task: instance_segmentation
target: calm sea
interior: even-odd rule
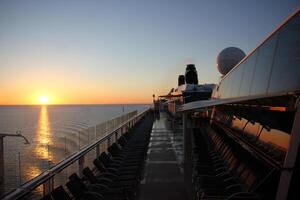
[[[79,148],[89,143],[92,138],[91,133],[87,133],[82,131],[92,126],[135,110],[141,111],[149,107],[149,105],[59,105],[46,106],[0,106],[0,133],[15,133],[18,129],[29,140],[30,144],[24,144],[23,138],[9,137],[5,137],[4,142],[5,182],[4,192],[10,191],[19,185],[31,179],[72,153],[78,151]]]

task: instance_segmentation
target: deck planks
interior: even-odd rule
[[[144,178],[141,182],[139,198],[141,200],[165,200],[169,199],[176,200],[182,200],[187,199],[187,195],[185,190],[184,179],[182,172],[181,172],[179,163],[178,163],[172,141],[173,132],[168,126],[168,117],[166,113],[162,113],[160,119],[156,120],[153,125],[150,142],[148,150],[147,159],[145,167]]]

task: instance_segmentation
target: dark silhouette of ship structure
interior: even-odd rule
[[[39,186],[43,186],[41,200],[54,199],[105,199],[109,200],[126,199],[163,200],[176,199],[274,199],[278,200],[289,199],[300,199],[299,187],[300,183],[300,10],[297,10],[248,55],[236,47],[227,47],[217,56],[217,66],[222,76],[218,85],[210,84],[199,84],[195,65],[187,64],[185,75],[178,76],[178,87],[167,94],[157,97],[153,96],[154,107],[131,118],[101,139],[90,145],[4,197],[4,199],[32,199],[34,190]],[[55,185],[55,176],[72,163],[78,163],[78,172],[71,174],[64,185]],[[91,165],[84,164],[84,156],[94,148],[98,152]],[[106,150],[99,152],[98,145],[109,140]]]

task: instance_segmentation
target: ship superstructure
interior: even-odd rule
[[[218,199],[226,198],[235,199],[239,197],[266,199],[299,199],[300,195],[297,189],[300,178],[300,71],[300,11],[298,10],[265,39],[262,43],[249,54],[243,58],[237,49],[229,48],[220,53],[217,60],[219,70],[222,74],[221,81],[214,91],[211,99],[184,104],[182,108],[184,121],[185,143],[185,174],[187,183],[193,196],[199,199],[213,198]],[[236,57],[242,58],[240,62]],[[231,64],[237,62],[235,66]]]
[[[215,86],[215,84],[198,84],[198,76],[196,68],[194,64],[189,64],[186,66],[186,70],[185,75],[179,75],[178,80],[178,85],[176,89],[171,89],[169,93],[166,95],[159,96],[165,100],[161,100],[165,103],[167,111],[173,116],[177,117],[181,117],[176,114],[178,110],[183,104],[199,100],[206,100],[210,98],[213,90]]]

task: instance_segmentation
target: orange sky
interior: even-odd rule
[[[285,4],[271,4],[267,2],[248,2],[246,11],[244,1],[234,2],[231,6],[227,1],[217,3],[212,1],[203,2],[195,1],[193,3],[160,1],[135,1],[123,3],[116,3],[112,1],[73,2],[49,1],[0,1],[0,101],[0,105],[15,104],[37,104],[40,95],[49,96],[49,104],[114,104],[137,103],[152,103],[152,94],[160,95],[165,94],[172,88],[176,87],[178,75],[185,73],[185,66],[189,63],[195,63],[198,73],[199,83],[218,83],[220,75],[216,67],[216,57],[221,50],[229,46],[236,46],[248,53],[289,14],[299,5],[292,1],[285,1]]]
[[[140,69],[132,69],[129,67],[120,67],[116,68],[116,64],[105,61],[101,62],[97,60],[97,67],[92,68],[84,67],[87,63],[77,63],[71,59],[59,60],[42,57],[27,56],[27,57],[22,56],[12,62],[7,62],[4,69],[0,75],[0,105],[15,105],[40,104],[39,99],[40,96],[48,96],[50,104],[142,104],[152,102],[152,94],[160,95],[167,92],[176,85],[177,79],[177,74],[185,70],[184,63],[177,65],[172,72],[161,70],[157,67],[150,67],[148,63],[143,64],[147,67]]]
[[[59,68],[50,66],[48,69],[41,69],[33,68],[26,71],[15,71],[7,73],[5,77],[13,77],[13,79],[8,78],[0,83],[0,105],[29,104],[40,104],[39,99],[40,96],[47,96],[49,99],[49,104],[117,104],[152,103],[152,94],[158,95],[167,93],[177,82],[176,71],[169,73],[160,73],[157,77],[155,71],[148,73],[145,77],[142,72],[126,72],[126,68],[118,73],[113,70],[88,72],[82,69],[71,69],[67,67]],[[151,79],[156,75],[156,80]],[[169,77],[167,80],[165,77]]]
[[[151,103],[153,97],[146,97],[142,94],[126,93],[115,94],[106,92],[104,93],[92,94],[95,92],[85,91],[79,91],[75,93],[71,94],[70,92],[66,92],[60,91],[55,93],[51,91],[45,91],[43,92],[36,92],[27,96],[23,93],[19,91],[19,94],[12,94],[9,92],[0,94],[0,105],[23,105],[40,104],[39,100],[40,96],[46,96],[49,100],[49,104],[131,104],[138,103],[144,104]],[[135,96],[129,96],[133,94]]]
[[[42,96],[46,96],[49,100],[49,104],[119,104],[142,103],[151,103],[152,99],[151,95],[148,95],[141,92],[128,90],[128,91],[123,90],[117,93],[115,90],[107,90],[99,88],[95,88],[95,91],[88,88],[77,87],[79,88],[60,89],[62,88],[44,90],[46,89],[29,89],[25,88],[22,90],[12,90],[10,89],[6,90],[2,90],[0,97],[0,105],[7,105],[40,104],[39,98]]]
[[[118,81],[113,82],[105,79],[105,78],[97,80],[89,79],[89,75],[74,72],[66,76],[67,72],[51,72],[45,73],[40,71],[34,72],[30,71],[19,74],[15,74],[15,79],[11,82],[6,82],[2,84],[0,96],[0,105],[13,105],[18,104],[22,105],[31,104],[40,104],[39,99],[40,96],[47,96],[49,99],[49,104],[118,104],[141,103],[151,103],[153,91],[159,93],[158,88],[161,88],[158,83],[151,83],[151,79],[142,80],[138,78],[129,77],[131,75],[118,77]],[[170,84],[166,84],[165,90],[167,91]]]

